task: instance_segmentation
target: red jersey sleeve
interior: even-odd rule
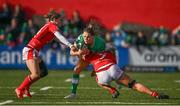
[[[60,29],[56,26],[57,25],[51,24],[49,27],[49,31],[53,33],[54,33]]]

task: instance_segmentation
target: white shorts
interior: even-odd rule
[[[24,47],[22,53],[23,51],[22,55],[23,53],[23,58],[24,62],[26,60],[37,58],[39,57],[39,55],[38,51],[32,48],[28,47]]]
[[[103,71],[96,73],[97,77],[97,83],[105,85],[110,85],[111,81],[116,80],[114,81],[118,80],[119,80],[119,79],[123,74],[124,72],[116,65],[112,65],[110,68],[104,71]]]

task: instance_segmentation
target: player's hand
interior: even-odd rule
[[[77,50],[77,49],[73,44],[72,46],[71,44],[70,49],[73,51]]]
[[[80,49],[79,52],[80,55],[87,55],[91,52],[86,48],[82,48],[84,49]]]

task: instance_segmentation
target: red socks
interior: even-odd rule
[[[31,78],[30,80],[30,76],[27,76],[18,88],[18,89],[22,90],[26,88],[26,89],[30,89],[29,88],[32,83]]]
[[[116,89],[112,87],[109,91],[112,95],[113,94],[116,92]]]
[[[155,97],[160,96],[158,95],[160,94],[155,91],[153,91],[151,95],[153,97]]]

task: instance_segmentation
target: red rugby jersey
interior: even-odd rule
[[[106,70],[112,65],[117,63],[116,60],[116,56],[110,52],[106,51],[98,53],[91,53],[88,55],[86,55],[84,59],[86,60],[84,61],[86,61],[93,65],[95,71],[98,72]]]
[[[43,46],[44,48],[44,46],[55,38],[54,32],[58,31],[59,29],[56,24],[52,23],[53,22],[49,22],[43,26],[38,32],[31,40],[28,44],[28,46],[29,46],[39,51]]]

